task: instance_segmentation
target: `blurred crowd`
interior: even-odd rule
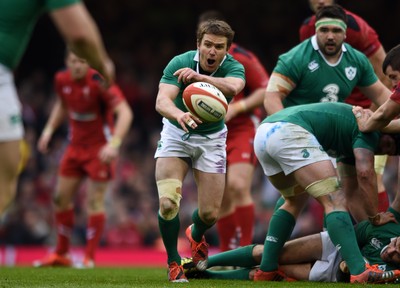
[[[171,1],[90,1],[84,1],[98,23],[111,56],[117,66],[117,80],[134,112],[135,118],[129,134],[123,144],[117,166],[116,179],[110,187],[106,197],[107,215],[106,227],[100,245],[134,248],[143,246],[156,247],[159,239],[157,216],[158,196],[154,178],[154,155],[161,127],[161,118],[154,109],[154,102],[162,69],[173,55],[195,48],[195,29],[198,14],[207,9],[220,9],[236,32],[236,41],[257,53],[269,72],[275,64],[277,57],[298,42],[298,28],[305,17],[311,14],[306,1],[290,1],[290,5],[277,1],[246,1],[246,8],[241,2],[223,1],[203,1],[196,3],[174,1],[174,7],[170,7]],[[39,153],[36,148],[36,142],[48,117],[56,96],[53,89],[53,76],[55,71],[61,68],[64,50],[48,19],[42,19],[29,49],[42,51],[43,58],[31,59],[28,52],[16,76],[18,90],[23,106],[23,116],[26,132],[26,140],[29,145],[30,158],[20,178],[17,196],[12,207],[0,223],[0,244],[15,245],[54,245],[56,237],[52,199],[60,159],[67,140],[67,122],[55,135],[51,144],[51,151],[45,155]],[[263,243],[278,193],[267,181],[259,167],[254,177],[252,194],[257,205],[254,242]],[[298,221],[293,237],[304,235],[320,231],[322,224],[319,217],[321,210],[313,200]],[[84,244],[86,230],[85,187],[83,186],[76,200],[75,223],[72,245]],[[184,184],[180,216],[182,228],[189,225],[197,198],[193,179],[189,177]],[[385,182],[391,199],[397,188],[397,159],[391,158],[385,172]],[[382,3],[395,1],[363,1],[362,6],[352,3],[353,10],[368,18],[373,18],[373,14],[363,15],[363,11],[374,11],[374,3],[389,13],[389,9]],[[388,36],[388,29],[376,27],[387,50],[400,42],[400,35]],[[217,245],[218,241],[214,227],[206,236],[211,245]],[[49,51],[49,47],[58,47],[56,51]],[[239,10],[243,17],[234,17]],[[40,61],[53,63],[43,66]]]

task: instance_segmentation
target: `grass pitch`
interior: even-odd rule
[[[24,287],[31,288],[38,287],[42,288],[51,287],[83,287],[87,288],[114,287],[146,288],[161,287],[186,287],[211,288],[228,287],[232,288],[239,287],[311,287],[315,288],[330,287],[349,287],[353,288],[360,287],[380,287],[385,285],[365,285],[337,283],[285,282],[260,282],[229,280],[216,280],[190,279],[188,283],[169,283],[167,279],[167,271],[163,268],[119,268],[113,267],[107,268],[81,269],[59,268],[47,268],[15,267],[11,268],[5,267],[0,267],[0,288],[19,287]]]

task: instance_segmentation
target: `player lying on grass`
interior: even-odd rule
[[[327,282],[348,282],[350,278],[345,263],[342,259],[339,252],[329,237],[328,232],[319,233],[288,241],[284,246],[279,258],[279,268],[289,277],[288,281],[293,280]],[[396,222],[387,223],[381,226],[374,226],[367,220],[358,223],[355,228],[358,245],[364,258],[372,265],[377,265],[381,270],[388,271],[393,270],[393,273],[388,273],[387,278],[381,282],[396,282],[400,275],[400,261],[400,193],[397,193],[396,197],[386,213],[391,213],[395,216]],[[208,269],[202,272],[196,271],[190,260],[185,259],[183,264],[188,278],[234,279],[245,280],[252,280],[258,264],[260,264],[264,246],[255,244],[210,256],[208,262],[208,268],[219,266],[235,266],[240,268],[233,270],[217,271]]]

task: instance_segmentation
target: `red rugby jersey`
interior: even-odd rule
[[[399,105],[400,103],[400,83],[398,83],[394,89],[390,97],[390,99],[398,103]]]
[[[113,126],[112,116],[115,106],[125,99],[120,89],[115,84],[106,90],[102,85],[102,79],[98,72],[90,68],[85,78],[80,80],[73,80],[69,70],[60,71],[55,76],[55,89],[57,94],[65,106],[68,112],[69,126],[69,140],[72,145],[87,145],[104,144],[107,140],[107,129],[111,133]]]
[[[230,54],[239,62],[244,66],[245,70],[246,83],[244,88],[239,94],[235,96],[232,102],[241,100],[249,95],[255,90],[259,88],[266,88],[269,80],[269,75],[260,61],[252,52],[242,47],[235,43],[233,43],[230,48],[228,52]],[[230,120],[227,124],[229,130],[235,129],[236,126],[242,124],[247,123],[252,126],[251,114],[261,118],[261,108],[257,108],[247,113],[243,113]]]

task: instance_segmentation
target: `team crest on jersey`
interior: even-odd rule
[[[308,64],[308,69],[312,72],[313,72],[319,68],[319,64],[314,60],[312,61]]]
[[[346,67],[345,70],[346,77],[351,81],[352,80],[355,78],[357,72],[357,68],[353,67],[349,66],[351,67]]]
[[[89,86],[85,86],[82,90],[83,95],[85,99],[89,99],[90,90]]]
[[[73,89],[69,86],[63,86],[62,90],[64,94],[70,94],[72,90]]]
[[[373,238],[372,238],[370,242],[371,246],[373,246],[375,249],[380,250],[382,248],[383,244],[379,239]]]

